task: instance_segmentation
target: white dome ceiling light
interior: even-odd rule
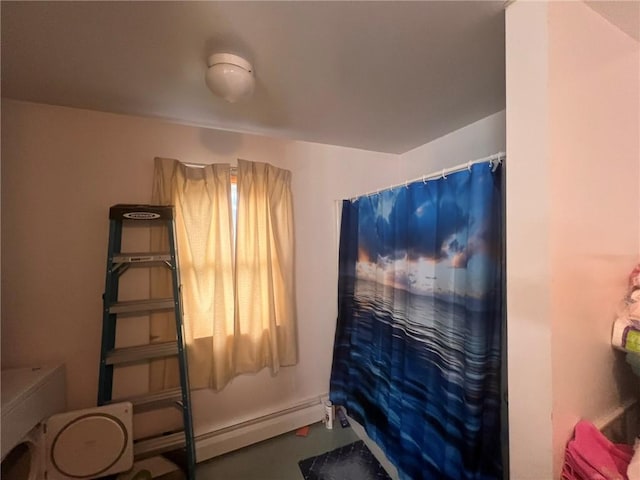
[[[221,97],[231,103],[246,99],[252,94],[255,84],[255,79],[253,73],[253,69],[250,63],[242,57],[228,53],[217,53],[208,57],[208,69],[205,78],[208,88],[216,95]]]

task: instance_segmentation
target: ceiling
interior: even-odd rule
[[[621,30],[636,40],[640,42],[640,1],[636,0],[616,1],[611,0],[607,1],[598,1],[588,0],[584,3]]]
[[[505,108],[504,13],[503,1],[339,2],[9,2],[1,2],[2,96],[15,99],[166,119],[181,123],[400,154]],[[230,104],[211,95],[204,83],[207,56],[221,50],[241,54],[253,63],[257,84],[253,97],[242,103]]]

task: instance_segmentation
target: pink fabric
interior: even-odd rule
[[[575,426],[573,439],[566,445],[565,460],[562,473],[562,480],[628,480],[626,472],[633,455],[633,447],[626,445],[612,444],[592,423],[585,421],[581,421]]]

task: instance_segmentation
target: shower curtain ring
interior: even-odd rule
[[[442,179],[447,179],[446,175],[445,174],[445,169],[443,169],[442,172]]]

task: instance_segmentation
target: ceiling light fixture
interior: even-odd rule
[[[252,65],[242,57],[228,53],[217,53],[208,57],[208,68],[205,78],[208,88],[216,95],[221,97],[231,103],[246,99],[252,94],[255,84]]]

